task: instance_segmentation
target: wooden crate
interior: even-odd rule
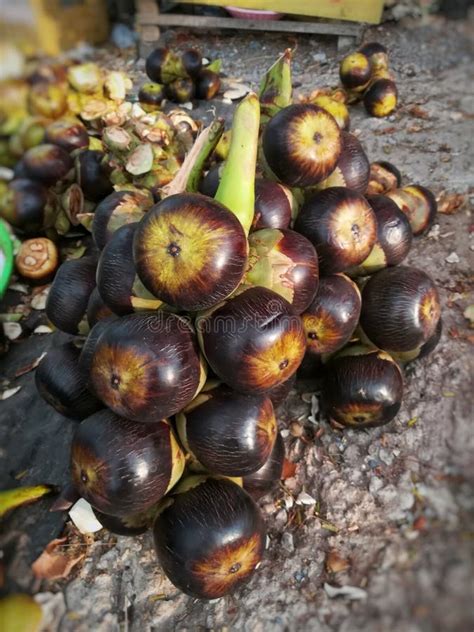
[[[180,0],[180,3],[213,5],[222,6],[231,5],[239,8],[269,10],[283,13],[342,20],[346,20],[376,24],[380,22],[384,4],[383,0],[263,0]]]

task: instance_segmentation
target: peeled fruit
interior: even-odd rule
[[[134,256],[137,273],[145,286],[154,296],[177,308],[192,311],[204,309],[216,304],[233,292],[242,280],[247,259],[247,240],[243,229],[237,218],[223,205],[202,195],[182,193],[170,196],[151,208],[141,221],[135,234],[134,243]]]
[[[103,410],[83,421],[77,429],[73,438],[71,450],[71,468],[73,484],[82,497],[96,509],[108,515],[122,517],[145,511],[158,502],[175,484],[181,476],[184,468],[185,459],[167,420],[158,420],[153,424],[139,424],[120,417],[109,410]]]
[[[437,213],[437,205],[436,198],[430,190],[420,185],[410,185],[400,189],[396,189],[388,192],[387,196],[395,202],[400,209],[408,218],[414,236],[419,236],[429,231],[433,224]]]
[[[379,350],[362,347],[349,348],[328,362],[326,367],[322,395],[325,408],[329,418],[348,427],[359,428],[379,426],[387,423],[393,419],[400,409],[403,393],[403,378],[400,368],[388,353]]]
[[[15,258],[15,265],[17,270],[23,277],[35,280],[46,279],[54,273],[58,265],[58,253],[56,245],[50,239],[44,238],[36,238],[23,241]]]
[[[397,352],[410,351],[422,345],[430,339],[436,331],[441,311],[438,291],[432,279],[424,272],[415,268],[404,266],[399,266],[379,271],[370,278],[362,290],[362,306],[360,324],[364,334],[373,344],[384,350]]]
[[[289,186],[298,187],[314,186],[326,178],[335,168],[342,149],[341,132],[334,118],[323,108],[310,104],[294,104],[280,110],[268,123],[263,134],[262,145],[265,158],[272,172],[280,181]]]
[[[260,179],[255,180],[255,212],[251,230],[257,230],[265,228],[270,228],[285,229],[290,227],[293,217],[296,213],[296,202],[290,189],[279,183],[270,180]]]
[[[369,115],[376,117],[384,117],[389,115],[396,108],[398,97],[398,91],[395,82],[388,78],[380,78],[373,82],[367,91],[364,96],[364,105]]]
[[[370,81],[372,69],[370,61],[367,56],[360,52],[355,52],[349,54],[341,60],[339,71],[341,82],[346,89],[357,92],[362,92]]]
[[[265,546],[265,534],[263,522],[258,509],[251,497],[238,485],[230,480],[196,477],[194,481],[183,481],[183,492],[177,489],[156,519],[153,528],[154,541],[158,559],[166,575],[174,585],[187,594],[199,598],[212,599],[224,596],[249,579],[261,560]]]
[[[351,267],[360,263],[370,254],[376,238],[376,221],[374,212],[364,197],[359,193],[343,187],[331,187],[314,194],[303,206],[295,222],[295,230],[306,236],[314,245],[319,258],[321,272],[325,274],[343,272]]]
[[[66,343],[56,347],[48,352],[39,365],[35,374],[36,388],[43,399],[59,413],[74,420],[82,420],[103,408],[102,403],[87,389],[87,374],[82,371],[78,362],[80,351],[73,343]]]
[[[46,128],[45,137],[46,142],[60,147],[66,151],[71,152],[77,149],[89,147],[89,138],[87,130],[83,124],[76,120],[63,118],[50,123]]]
[[[72,168],[73,164],[72,160],[67,151],[57,145],[49,144],[40,144],[28,150],[23,157],[23,165],[29,177],[33,179],[41,182],[47,186],[53,185],[57,182],[65,177]]]
[[[66,261],[60,266],[50,290],[46,304],[46,316],[59,330],[72,334],[78,333],[78,327],[86,312],[90,296],[95,286],[95,276],[97,264],[97,259],[93,256],[87,256],[79,259]]]
[[[296,372],[305,352],[305,337],[300,317],[296,316],[290,304],[278,294],[268,289],[258,287],[248,289],[199,317],[196,323],[202,349],[214,373],[227,384],[238,391],[250,393],[261,393],[269,390],[286,381]]]
[[[285,449],[283,440],[280,433],[277,433],[276,439],[272,450],[269,456],[263,465],[257,471],[243,477],[243,487],[254,499],[258,499],[272,490],[281,478],[282,474],[285,456]]]
[[[193,329],[185,318],[167,312],[143,312],[125,316],[109,324],[100,336],[95,346],[90,368],[90,377],[92,389],[101,400],[117,414],[136,421],[152,423],[176,413],[188,404],[197,393],[204,381],[205,376]]]
[[[221,385],[201,393],[176,418],[177,429],[182,445],[208,472],[233,477],[239,477],[257,471],[265,462],[271,453],[277,433],[276,421],[271,400],[264,395],[250,395],[235,392],[227,386]]]
[[[342,150],[336,166],[333,172],[317,186],[318,190],[337,186],[346,187],[362,194],[365,194],[368,185],[370,172],[370,164],[366,154],[359,140],[352,134],[342,131]]]
[[[296,313],[301,313],[306,309],[313,299],[318,287],[319,271],[317,254],[311,242],[302,235],[289,229],[284,230],[268,228],[253,232],[249,238],[249,262],[247,271],[243,281],[244,285],[265,287],[276,292],[285,298],[292,306]]]
[[[370,164],[370,175],[367,190],[367,195],[383,195],[401,186],[401,175],[399,170],[391,163],[384,161],[379,161]]]
[[[343,274],[334,274],[329,276],[321,278],[318,291],[314,299],[302,316],[303,324],[306,336],[308,352],[314,354],[328,354],[333,353],[343,347],[351,338],[357,326],[361,309],[361,297],[359,289],[353,281]]]

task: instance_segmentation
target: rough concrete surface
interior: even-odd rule
[[[51,629],[65,632],[133,630],[211,630],[349,632],[423,632],[472,630],[473,517],[472,340],[463,311],[473,300],[470,272],[474,247],[471,210],[474,192],[473,159],[474,78],[472,49],[469,42],[472,26],[433,20],[428,23],[377,27],[365,39],[378,39],[388,46],[400,93],[400,107],[387,121],[368,118],[361,107],[352,108],[352,130],[360,137],[371,159],[388,159],[401,169],[405,183],[414,182],[467,195],[467,204],[453,215],[440,215],[429,236],[416,240],[407,262],[428,271],[438,284],[443,304],[444,334],[433,355],[407,367],[404,403],[395,421],[384,427],[361,432],[335,430],[315,412],[316,424],[308,420],[311,410],[311,388],[305,384],[292,393],[279,416],[290,460],[297,464],[295,474],[260,502],[270,534],[265,560],[249,584],[230,597],[210,602],[196,601],[178,592],[162,574],[153,553],[150,533],[134,539],[97,533],[82,565],[64,582],[36,585],[51,614]],[[212,57],[222,56],[226,73],[255,87],[264,70],[286,46],[295,46],[294,75],[298,93],[337,82],[337,55],[333,41],[321,39],[208,34],[187,36],[167,33],[167,42],[178,45],[197,44]],[[303,490],[314,499],[314,504],[297,504]],[[346,587],[342,594],[334,596],[333,587]]]

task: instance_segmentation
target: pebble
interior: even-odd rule
[[[285,531],[282,536],[281,545],[283,549],[289,553],[293,552],[295,547],[294,546],[293,536],[290,532]]]
[[[450,253],[445,259],[446,262],[452,264],[456,264],[460,262],[460,259],[457,253],[453,251],[453,252]]]
[[[383,480],[376,476],[374,476],[370,479],[369,486],[369,492],[373,495],[375,495],[384,485]]]
[[[378,455],[381,461],[387,465],[391,465],[393,462],[394,458],[393,453],[386,449],[382,447],[379,451]]]
[[[305,492],[303,490],[298,496],[296,502],[297,504],[310,506],[316,504],[316,499],[311,496]]]

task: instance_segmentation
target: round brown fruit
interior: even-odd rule
[[[144,533],[151,528],[154,516],[154,507],[147,512],[144,512],[124,517],[112,516],[103,513],[96,509],[92,509],[94,514],[103,527],[112,533],[123,536],[136,536]]]
[[[243,477],[243,487],[254,499],[258,499],[272,490],[281,478],[282,474],[285,456],[285,449],[283,440],[280,433],[277,433],[276,439],[272,450],[269,456],[263,465],[255,472],[247,475]]]
[[[329,112],[334,118],[341,129],[342,130],[349,130],[350,124],[350,118],[349,111],[344,101],[342,101],[329,95],[321,94],[312,99],[311,102]]]
[[[375,242],[376,236],[376,221],[374,212],[363,196],[355,191],[341,187],[331,187],[315,194],[304,204],[295,222],[295,230],[306,236],[314,245],[319,257],[320,269],[325,275],[344,271],[362,262],[369,254]]]
[[[89,138],[86,127],[77,120],[63,118],[50,123],[46,128],[45,140],[48,143],[56,145],[68,152],[71,152],[77,149],[88,147],[89,143]]]
[[[177,78],[172,82],[165,86],[165,94],[168,99],[176,103],[185,103],[190,101],[194,98],[195,88],[193,80],[189,78]]]
[[[348,54],[341,60],[339,69],[340,79],[344,87],[352,91],[361,92],[364,90],[370,81],[372,69],[370,61],[365,54],[358,52]]]
[[[367,189],[367,195],[383,195],[401,186],[401,172],[392,164],[385,161],[379,161],[370,164],[370,174],[369,183]]]
[[[217,73],[207,69],[201,70],[196,78],[196,98],[202,100],[212,100],[217,94],[221,86],[221,82],[218,74]]]
[[[35,238],[24,241],[21,245],[15,259],[16,269],[23,277],[34,280],[42,280],[47,279],[53,275],[58,265],[58,251],[56,245],[50,239],[44,238]]]
[[[288,188],[281,184],[270,180],[260,179],[255,180],[255,206],[254,217],[252,225],[252,230],[258,230],[266,228],[284,229],[289,228],[296,209],[296,202],[292,193]]]
[[[377,42],[369,42],[360,47],[359,52],[365,55],[369,60],[371,64],[373,70],[384,69],[388,69],[388,56],[387,49],[381,44]]]
[[[296,315],[288,302],[279,295],[269,289],[257,287],[248,289],[199,317],[196,323],[201,347],[212,369],[218,377],[230,386],[241,392],[258,393],[267,391],[286,381],[296,372],[305,352],[305,337],[300,317]]]
[[[295,385],[296,381],[296,373],[284,382],[271,389],[265,393],[270,399],[275,409],[283,403]]]
[[[212,166],[203,178],[200,183],[199,188],[199,192],[209,197],[213,198],[217,191],[219,186],[223,168],[224,163],[219,163]]]
[[[90,296],[95,286],[95,279],[97,260],[95,256],[86,256],[79,259],[64,262],[58,270],[47,298],[46,307],[46,315],[53,325],[62,331],[72,334],[78,334],[78,327],[86,312]]]
[[[336,166],[342,147],[341,132],[334,118],[323,108],[310,104],[294,104],[280,110],[268,123],[264,131],[262,145],[265,158],[271,170],[280,181],[289,186],[299,187],[314,186],[329,176]]]
[[[433,224],[437,213],[437,205],[436,198],[430,190],[420,185],[411,185],[388,192],[387,196],[391,198],[408,218],[414,236],[419,236],[429,231]]]
[[[319,276],[318,258],[314,247],[308,239],[302,235],[289,229],[277,229],[267,228],[252,233],[249,238],[249,262],[247,271],[243,281],[244,285],[265,287],[274,291],[285,298],[292,306],[295,312],[299,314],[305,310],[313,299],[318,288]]]
[[[400,368],[387,352],[360,346],[349,348],[331,360],[326,366],[322,395],[324,407],[329,418],[343,425],[355,428],[363,428],[384,425],[393,419],[400,409],[403,393],[403,378]]]
[[[375,212],[377,224],[377,238],[372,250],[368,257],[357,267],[348,272],[353,276],[367,276],[385,267],[397,265],[406,257],[411,247],[413,236],[408,219],[391,199],[385,196],[378,195],[366,197],[369,203]]]
[[[226,385],[221,385],[201,393],[176,418],[176,425],[182,445],[208,472],[233,477],[239,477],[257,471],[265,462],[271,453],[277,433],[276,421],[271,400],[264,395],[249,395],[235,392]]]
[[[140,191],[128,191],[115,191],[103,199],[97,206],[94,213],[92,228],[92,233],[95,243],[99,249],[103,249],[114,233],[117,229],[126,224],[137,222],[142,219],[146,211],[153,203],[151,195]]]
[[[365,195],[369,181],[370,169],[370,164],[366,154],[359,140],[352,134],[342,131],[342,150],[336,166],[333,172],[322,182],[318,185],[317,189],[323,189],[337,186],[346,187]]]
[[[79,365],[82,371],[87,375],[89,375],[93,357],[94,356],[95,348],[100,337],[110,323],[117,319],[117,316],[113,315],[98,321],[95,325],[94,324],[84,342],[79,358]]]
[[[160,564],[170,581],[182,591],[195,597],[208,599],[219,598],[229,593],[249,579],[261,561],[265,545],[264,525],[258,509],[251,497],[237,484],[229,480],[198,477],[193,482],[183,481],[183,488],[190,487],[179,494],[179,488],[170,498],[169,503],[156,518],[153,529],[155,547]]]
[[[181,476],[184,468],[185,458],[167,421],[162,419],[153,424],[141,424],[119,417],[109,410],[104,410],[93,415],[79,425],[73,438],[71,450],[71,468],[73,483],[79,494],[96,509],[108,515],[121,517],[145,511],[158,502],[175,484]]]
[[[60,180],[64,178],[72,168],[73,163],[69,153],[59,146],[51,144],[42,144],[29,149],[24,155],[22,160],[27,173],[30,178],[37,180],[48,186],[54,185]]]
[[[152,111],[160,106],[165,96],[164,86],[160,83],[146,82],[141,87],[138,94],[138,98],[139,102],[145,111]]]
[[[113,187],[109,177],[110,175],[110,168],[107,163],[104,153],[100,151],[85,149],[79,153],[75,161],[76,181],[87,199],[94,202],[99,202],[113,191]]]
[[[392,113],[396,107],[398,98],[398,91],[394,81],[387,78],[381,78],[373,82],[367,91],[364,96],[364,105],[369,115],[376,117],[385,117]]]
[[[92,292],[89,298],[86,314],[88,324],[91,329],[96,323],[109,317],[113,314],[110,308],[105,304],[100,295],[97,286]]]
[[[20,229],[28,234],[38,233],[43,228],[45,211],[48,201],[48,190],[42,183],[26,178],[17,178],[9,183],[5,196],[0,202],[0,214],[2,218],[6,220],[13,226]]]
[[[201,71],[202,65],[202,56],[199,50],[195,49],[188,49],[182,53],[181,58],[182,63],[185,70],[191,77],[195,77]]]
[[[35,373],[36,388],[43,399],[58,412],[66,417],[76,420],[82,420],[103,408],[102,403],[87,389],[87,375],[81,369],[78,362],[80,353],[79,349],[72,343],[66,343],[56,347],[48,352],[44,359],[40,363]]]
[[[205,376],[193,329],[185,318],[167,312],[143,312],[125,316],[111,323],[105,329],[96,344],[90,370],[90,378],[93,391],[109,408],[119,415],[137,421],[150,423],[175,414],[189,403],[197,393]]]
[[[435,332],[440,316],[441,310],[438,292],[433,280],[424,272],[415,268],[399,266],[379,271],[370,278],[362,290],[362,306],[360,324],[364,334],[376,346],[387,351],[409,351],[423,345]]]
[[[302,320],[306,335],[307,351],[312,354],[326,354],[333,353],[343,347],[351,338],[357,326],[361,309],[361,297],[359,289],[353,281],[343,274],[335,274],[320,279],[319,289],[312,303],[302,315]]]
[[[403,365],[407,364],[417,359],[421,359],[432,353],[437,346],[441,338],[442,332],[442,318],[440,318],[436,327],[434,334],[421,346],[409,351],[401,352],[391,352],[392,357]]]
[[[180,309],[194,311],[211,307],[228,296],[237,288],[243,277],[247,260],[247,240],[240,222],[225,206],[200,194],[183,193],[170,196],[153,207],[140,222],[134,237],[134,257],[137,273],[146,288],[155,296],[166,303]]]

